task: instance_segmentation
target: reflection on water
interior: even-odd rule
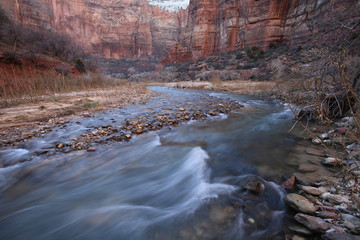
[[[151,133],[138,138],[130,143],[117,143],[99,146],[96,152],[78,151],[46,158],[32,156],[31,151],[36,151],[36,144],[45,145],[61,134],[63,138],[70,138],[84,131],[88,124],[96,125],[118,114],[120,120],[128,113],[134,113],[144,110],[145,106],[135,109],[112,111],[96,118],[82,120],[81,127],[74,123],[66,129],[67,133],[62,135],[61,131],[49,134],[43,139],[28,143],[23,149],[4,150],[0,157],[8,157],[10,162],[17,158],[33,158],[32,161],[0,170],[0,184],[7,184],[12,180],[15,184],[0,194],[0,239],[261,239],[269,239],[282,234],[285,208],[282,201],[283,193],[279,186],[269,180],[290,172],[285,162],[292,150],[294,143],[294,136],[287,132],[292,124],[292,113],[279,103],[263,101],[243,96],[215,93],[210,93],[216,97],[227,97],[242,102],[246,107],[240,111],[226,116],[221,116],[211,121],[183,125],[168,132]],[[203,94],[195,91],[185,91],[163,88],[153,88],[163,93],[167,105],[176,104],[182,101],[191,101]],[[159,98],[148,104],[145,108],[159,109]]]

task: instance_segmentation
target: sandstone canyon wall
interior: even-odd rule
[[[102,55],[107,58],[132,59],[147,57],[161,58],[168,54],[170,48],[178,39],[178,34],[179,22],[176,14],[166,12],[155,6],[150,6],[146,0],[38,0],[2,0],[1,5],[12,17],[24,25],[36,28],[51,29],[63,33],[67,33],[93,53]]]
[[[299,45],[306,41],[312,34],[317,21],[328,21],[330,9],[337,9],[351,0],[191,0],[188,8],[177,13],[170,13],[162,10],[156,6],[150,6],[146,0],[1,0],[2,5],[8,13],[24,25],[40,28],[54,29],[55,31],[67,33],[95,53],[99,53],[107,58],[130,59],[137,59],[145,57],[160,59],[167,56],[163,62],[172,62],[192,60],[226,51],[240,48],[256,46],[265,49],[271,44],[278,44],[284,42],[290,45]]]
[[[329,11],[339,10],[348,3],[347,1],[339,0],[191,0],[188,9],[188,16],[186,28],[179,37],[179,41],[172,47],[170,55],[163,62],[175,62],[180,61],[195,60],[203,56],[207,56],[240,48],[256,46],[266,50],[270,44],[279,44],[284,42],[292,46],[301,44],[307,41],[310,36],[314,33],[314,26],[324,21],[329,20]]]

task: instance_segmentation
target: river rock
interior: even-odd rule
[[[320,162],[324,165],[327,166],[337,166],[342,164],[343,163],[340,159],[332,158],[334,157],[329,157],[324,159]]]
[[[65,148],[64,147],[65,145],[63,143],[59,143],[56,147],[59,149]]]
[[[349,214],[341,214],[341,218],[345,221],[351,222],[352,223],[358,228],[360,228],[360,219],[356,217]]]
[[[342,135],[345,135],[348,131],[349,129],[345,127],[339,127],[341,128],[336,128],[335,131],[336,132]]]
[[[317,137],[316,137],[312,139],[312,143],[315,144],[319,145],[320,144],[322,143],[321,139]]]
[[[320,197],[323,199],[324,199],[328,201],[333,204],[336,204],[349,203],[352,201],[350,201],[348,196],[343,195],[339,195],[327,193],[323,193]]]
[[[290,239],[293,240],[306,240],[306,239],[300,236],[296,235],[295,235]]]
[[[250,178],[242,187],[243,190],[247,190],[253,193],[258,194],[264,187],[262,183],[255,178]]]
[[[322,157],[325,157],[326,156],[324,152],[324,150],[320,149],[319,149],[316,147],[313,148],[309,147],[305,150],[306,154]]]
[[[325,240],[360,240],[360,236],[352,235],[347,233],[337,232],[328,232],[320,237]]]
[[[282,186],[286,189],[287,189],[291,190],[295,188],[296,180],[296,178],[297,177],[293,176],[287,180],[286,181],[282,183]]]
[[[356,225],[351,222],[347,221],[344,221],[343,224],[345,227],[351,231],[352,231],[356,230]]]
[[[317,206],[317,211],[325,211],[332,212],[336,212],[336,209],[334,207],[328,206]]]
[[[312,195],[318,196],[324,193],[324,190],[322,189],[309,186],[301,186],[301,189],[305,192]]]
[[[96,151],[96,148],[94,147],[90,147],[86,150],[89,152],[93,152]]]
[[[329,134],[328,133],[324,133],[318,136],[322,139],[328,139],[329,138]]]
[[[211,208],[209,214],[210,220],[211,220],[216,223],[223,224],[224,224],[232,220],[236,217],[236,209],[230,206],[215,206]]]
[[[290,230],[294,232],[306,235],[310,235],[313,233],[310,230],[305,227],[301,225],[302,226],[298,225],[291,225],[289,226],[289,230]]]
[[[305,164],[303,164],[299,166],[298,171],[298,172],[303,173],[309,173],[316,172],[319,168],[313,165]]]
[[[309,229],[315,232],[318,232],[323,233],[327,230],[331,228],[331,224],[327,223],[320,218],[300,213],[299,213],[294,216],[295,220],[307,227]]]
[[[318,213],[317,212],[317,216],[321,218],[330,219],[337,219],[339,218],[339,214],[338,216],[335,212],[326,211],[322,211]]]
[[[355,144],[355,145],[352,144],[347,147],[348,148],[349,146],[348,153],[354,158],[360,158],[360,145]],[[351,146],[352,145],[354,146]],[[350,146],[352,147],[349,147]]]
[[[311,214],[313,214],[316,212],[316,208],[313,203],[311,203],[308,199],[303,196],[293,193],[291,193],[286,196],[285,200],[288,205],[294,209],[299,212]]]

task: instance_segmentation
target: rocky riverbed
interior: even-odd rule
[[[317,160],[309,159],[309,164],[297,166],[299,171],[281,185],[288,191],[285,201],[293,213],[291,217],[292,223],[289,228],[295,235],[289,235],[287,239],[298,239],[319,238],[328,240],[349,239],[360,239],[360,199],[359,190],[360,164],[359,160],[360,154],[360,144],[353,138],[353,134],[358,127],[354,118],[350,117],[346,117],[333,125],[324,132],[324,127],[315,128],[311,129],[312,138],[308,139],[316,146],[307,149],[308,154],[317,157]],[[318,173],[318,169],[326,169],[334,173],[327,176]],[[345,144],[345,153],[342,149]]]
[[[91,222],[91,231],[101,235],[103,227],[110,227],[110,232],[141,239],[146,235],[150,239],[235,239],[357,239],[359,234],[359,194],[358,183],[359,145],[350,137],[356,127],[352,118],[345,118],[328,130],[321,126],[310,129],[309,139],[288,132],[294,121],[291,111],[283,103],[222,93],[174,90],[165,88],[154,88],[161,93],[154,97],[149,103],[111,109],[103,112],[83,113],[81,117],[71,117],[52,119],[46,123],[22,128],[14,128],[2,132],[2,147],[0,158],[2,170],[0,174],[0,202],[4,207],[0,209],[1,223],[5,224],[0,236],[17,236],[13,239],[23,239],[12,228],[19,222],[21,227],[34,217],[46,216],[54,223],[53,228],[64,225],[63,219],[51,218],[58,209],[49,206],[62,204],[64,198],[72,201],[62,207],[64,216],[71,219],[78,207],[89,208],[80,217],[79,223],[71,223],[69,230],[57,233],[64,239],[77,234],[83,223]],[[42,234],[44,221],[40,221],[29,234]],[[127,228],[111,227],[115,219]],[[22,200],[8,201],[9,196],[20,195]],[[133,222],[139,211],[144,222]],[[96,200],[99,194],[106,196],[101,204]],[[32,206],[40,207],[39,211],[32,211]],[[20,210],[27,205],[30,212]],[[129,230],[138,225],[136,233]],[[111,212],[102,212],[110,206]],[[158,222],[152,220],[159,217],[163,219]],[[19,210],[19,216],[11,214]],[[340,147],[345,144],[347,151]],[[57,193],[49,196],[49,191]],[[113,219],[119,210],[120,215]],[[285,201],[289,207],[286,212]],[[96,235],[85,235],[91,238]]]
[[[36,155],[46,155],[51,156],[59,152],[66,153],[79,150],[96,151],[96,146],[100,144],[109,144],[115,142],[125,142],[129,141],[134,137],[151,131],[168,130],[184,122],[197,121],[202,121],[211,118],[221,118],[221,115],[227,114],[234,110],[241,109],[243,105],[235,101],[228,99],[221,99],[209,96],[205,97],[203,96],[195,102],[188,102],[175,105],[168,105],[164,104],[165,107],[153,109],[145,109],[133,116],[124,116],[125,118],[122,122],[116,121],[119,119],[112,118],[105,124],[99,124],[88,127],[85,132],[72,138],[68,138],[64,141],[56,141],[51,144],[46,144],[31,154]],[[0,147],[20,147],[25,145],[34,138],[42,138],[47,134],[53,131],[62,130],[66,131],[69,124],[78,125],[82,124],[81,120],[68,117],[64,118],[51,119],[46,123],[39,123],[35,126],[14,128],[3,130],[0,134]],[[31,155],[25,159],[16,159],[13,161],[8,161],[0,156],[0,167],[7,167],[24,161],[31,160]],[[102,114],[102,112],[98,113],[82,113],[83,118],[93,118]]]

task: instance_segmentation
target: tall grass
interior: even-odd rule
[[[46,70],[47,71],[26,67],[28,66],[18,66],[9,64],[6,68],[0,68],[0,107],[7,107],[20,102],[36,100],[44,96],[53,95],[57,93],[63,93],[75,91],[84,91],[97,88],[102,88],[110,85],[116,85],[116,82],[94,73],[79,77],[75,77],[70,75],[66,76],[60,74],[54,71]]]

